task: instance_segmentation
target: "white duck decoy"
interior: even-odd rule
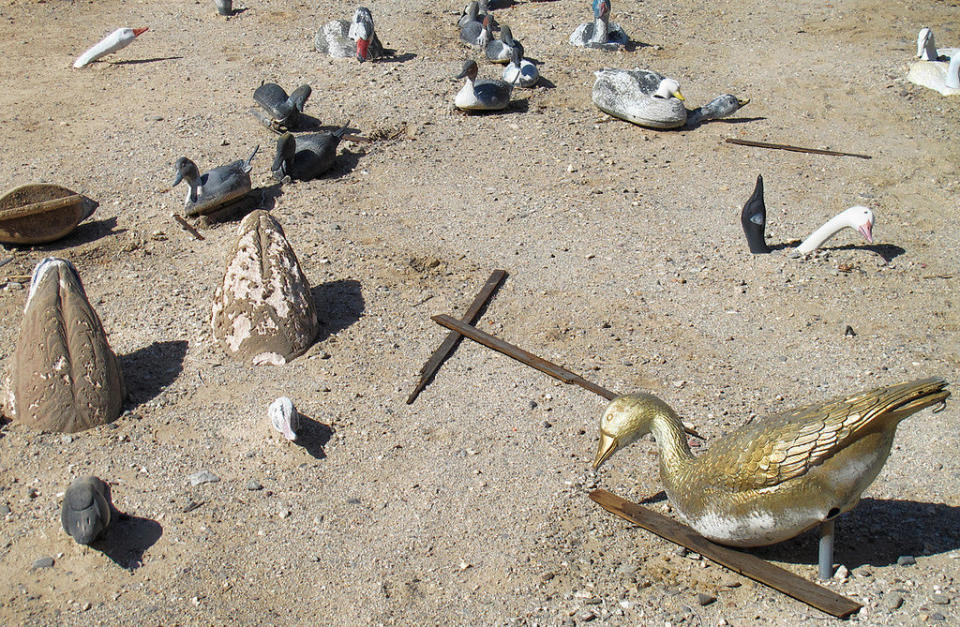
[[[119,50],[127,46],[131,43],[141,34],[147,31],[149,27],[135,28],[122,27],[114,31],[77,58],[73,65],[74,68],[81,68],[98,59],[106,55]]]
[[[912,64],[906,77],[912,83],[935,90],[945,96],[960,95],[960,49],[954,48],[946,48],[938,49],[935,44],[933,33],[928,27],[923,27],[919,33],[917,43],[917,56],[922,60]]]
[[[872,210],[862,206],[853,206],[838,214],[807,237],[792,253],[799,255],[810,253],[818,248],[830,238],[844,228],[852,228],[861,234],[869,243],[873,242],[872,230],[875,220]],[[763,193],[763,178],[758,176],[754,191],[743,208],[741,214],[741,222],[751,253],[762,254],[772,252],[765,240],[766,211]]]
[[[596,78],[592,92],[592,99],[595,105],[606,113],[642,126],[660,129],[678,128],[686,125],[695,126],[701,122],[730,115],[748,103],[749,99],[740,99],[730,94],[720,96],[704,106],[688,112],[684,106],[684,98],[680,91],[678,81],[655,72],[634,68],[633,70],[615,69],[605,69],[595,72]]]
[[[501,80],[477,79],[478,69],[477,62],[468,59],[464,63],[461,73],[454,78],[465,78],[466,82],[455,98],[455,106],[461,110],[472,111],[490,111],[503,110],[508,106],[514,85]]]
[[[513,38],[511,28],[504,24],[501,28],[501,40],[491,39],[484,48],[486,58],[495,63],[509,63],[513,50],[520,44]]]
[[[611,6],[609,0],[593,0],[593,6],[594,22],[580,24],[571,35],[569,39],[571,45],[579,47],[587,47],[608,50],[615,50],[629,44],[629,38],[622,28],[617,24],[609,21]]]
[[[283,435],[288,441],[296,441],[300,423],[300,416],[290,398],[284,396],[276,399],[268,408],[268,416],[274,429]]]
[[[391,52],[386,50],[375,33],[372,15],[369,9],[361,6],[357,8],[351,21],[341,20],[334,20],[322,26],[315,36],[314,43],[317,51],[335,58],[347,58],[354,56],[361,62],[386,56]]]
[[[517,45],[512,52],[511,61],[504,70],[502,76],[502,80],[512,85],[517,85],[525,88],[534,86],[539,80],[539,73],[537,67],[531,62],[523,57],[524,51],[522,45],[517,41]]]

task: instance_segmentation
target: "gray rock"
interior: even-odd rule
[[[717,600],[716,596],[710,594],[704,593],[697,593],[697,601],[700,606],[705,606],[709,605],[713,603]]]
[[[889,610],[895,610],[900,608],[904,604],[904,599],[901,595],[897,594],[893,594],[885,597],[884,602],[884,607]]]
[[[53,557],[47,556],[36,559],[32,565],[32,569],[38,569],[49,568],[53,567],[55,562]]]
[[[247,490],[254,491],[262,490],[263,486],[260,482],[255,479],[249,479],[245,486]]]
[[[0,504],[0,516],[5,516],[10,514],[11,510],[9,506],[5,504]]]
[[[934,594],[931,599],[934,604],[941,605],[948,605],[950,602],[950,598],[943,594]]]
[[[944,615],[938,612],[934,612],[929,616],[930,620],[939,622],[941,621],[945,621],[946,619]]]
[[[897,564],[901,566],[907,566],[916,564],[916,561],[913,555],[902,555],[897,558]]]
[[[844,580],[848,578],[850,574],[846,566],[840,565],[836,570],[834,574],[834,578],[840,580]]]
[[[196,486],[202,484],[219,482],[220,478],[208,470],[205,469],[192,474],[188,476],[191,486]]]

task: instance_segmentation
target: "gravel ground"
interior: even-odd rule
[[[598,485],[635,501],[660,491],[655,446],[641,441],[596,473],[589,470],[604,400],[465,341],[413,405],[403,404],[420,367],[446,334],[428,316],[463,312],[494,267],[510,272],[478,326],[617,391],[650,390],[666,399],[711,442],[751,417],[863,389],[935,374],[955,382],[960,355],[958,292],[960,150],[955,134],[960,102],[904,82],[919,27],[932,26],[940,46],[960,46],[956,1],[712,2],[646,0],[615,3],[613,16],[641,46],[619,54],[573,49],[566,37],[591,14],[587,1],[521,2],[497,13],[540,66],[547,85],[515,92],[512,110],[500,115],[465,116],[451,110],[464,49],[453,28],[461,6],[449,1],[426,8],[392,0],[370,4],[382,40],[399,58],[376,63],[320,58],[311,44],[319,24],[352,15],[355,4],[251,1],[233,18],[216,16],[212,3],[1,1],[0,38],[8,62],[0,66],[0,189],[35,181],[57,182],[99,200],[98,212],[68,239],[44,247],[8,249],[3,278],[26,274],[46,255],[73,260],[123,366],[129,392],[124,415],[112,425],[73,435],[35,433],[12,421],[0,427],[0,618],[9,623],[209,624],[214,623],[610,624],[795,624],[833,619],[612,517],[585,497]],[[836,560],[846,574],[827,585],[866,605],[854,622],[895,625],[960,623],[960,465],[956,402],[940,413],[923,412],[904,422],[887,465],[858,507],[840,520]],[[293,245],[313,289],[323,329],[313,348],[284,367],[253,367],[227,359],[210,333],[209,308],[237,227],[222,224],[196,242],[171,219],[184,192],[168,190],[177,156],[189,156],[203,169],[244,157],[260,143],[253,179]],[[267,176],[276,138],[246,115],[254,88],[264,80],[315,87],[305,111],[331,128],[347,121],[374,143],[343,143],[339,166],[325,179],[276,187]],[[693,106],[727,91],[753,100],[736,118],[687,131],[657,132],[607,118],[589,102],[594,69],[638,66],[673,75]],[[846,230],[810,259],[748,254],[738,218],[758,173],[765,179],[769,242],[793,244],[847,205],[868,204],[878,214],[873,246]],[[60,501],[72,478],[93,473],[111,483],[115,505],[126,514],[100,548],[79,547],[59,528]],[[151,27],[134,45],[81,71],[69,67],[77,54],[120,25]],[[0,287],[0,366],[11,363],[26,291],[20,282]],[[290,396],[307,419],[303,446],[286,442],[268,426],[266,406],[279,395]],[[816,576],[816,539],[809,535],[756,553],[805,577]],[[870,154],[870,160],[767,151],[722,143],[729,136]],[[671,516],[665,500],[650,506]],[[482,63],[481,77],[500,70]]]

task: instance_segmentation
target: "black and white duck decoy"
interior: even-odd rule
[[[28,426],[47,432],[73,433],[112,422],[120,416],[124,396],[123,379],[119,362],[109,345],[101,321],[89,302],[76,268],[67,260],[49,257],[38,263],[33,272],[24,310],[18,341],[13,356],[11,417]]]
[[[263,124],[268,128],[277,132],[283,132],[296,127],[307,100],[312,92],[311,86],[307,84],[302,85],[289,95],[285,91],[282,87],[274,83],[264,83],[255,90],[253,98],[260,109],[251,109],[250,112]]]
[[[509,104],[513,85],[502,80],[488,79],[477,80],[479,68],[476,62],[472,60],[468,60],[463,63],[462,71],[455,78],[465,78],[465,84],[455,98],[455,106],[461,110],[470,111],[493,111],[506,109]]]
[[[275,157],[271,168],[273,177],[278,180],[293,179],[304,181],[318,178],[331,169],[336,162],[337,150],[342,138],[348,129],[349,122],[342,127],[332,132],[296,136],[287,132],[278,139]]]
[[[537,67],[532,62],[527,59],[523,58],[524,50],[522,46],[518,41],[516,47],[512,50],[510,62],[504,70],[502,76],[503,81],[509,84],[526,88],[534,86],[539,80],[540,76]]]
[[[188,192],[185,199],[185,215],[189,217],[210,213],[224,208],[245,197],[253,189],[249,175],[252,169],[251,163],[260,147],[256,146],[247,161],[238,160],[226,165],[220,166],[202,174],[194,162],[188,158],[180,157],[175,164],[176,175],[173,183],[174,187],[184,180],[188,186]]]
[[[75,479],[65,492],[61,512],[61,523],[64,530],[79,544],[90,545],[104,534],[114,521],[114,509],[110,499],[110,490],[107,484],[95,476],[86,476]]]
[[[854,229],[864,237],[869,244],[873,242],[872,230],[875,223],[875,216],[870,208],[862,206],[853,206],[836,215],[808,236],[792,253],[800,255],[811,253],[844,228]],[[758,254],[768,253],[772,251],[765,241],[765,228],[767,220],[762,176],[758,176],[754,191],[743,208],[741,214],[741,223],[751,253]]]
[[[490,40],[484,48],[485,55],[487,59],[495,63],[509,63],[513,52],[519,44],[512,36],[512,32],[509,26],[503,25],[501,28],[501,37],[499,40],[495,39]]]
[[[474,22],[482,25],[484,19],[489,17],[491,31],[498,28],[496,21],[491,14],[488,13],[486,8],[481,9],[480,3],[474,0],[467,4],[464,8],[458,21],[458,28],[461,29],[469,23]]]
[[[592,5],[594,18],[594,22],[581,23],[569,37],[570,44],[579,47],[586,47],[604,50],[616,50],[629,44],[629,38],[622,28],[618,24],[610,22],[610,15],[611,7],[610,0],[594,0]]]

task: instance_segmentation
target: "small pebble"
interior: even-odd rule
[[[889,610],[894,610],[898,609],[903,605],[904,601],[903,596],[896,594],[888,596],[884,598],[884,607]]]
[[[946,595],[940,594],[934,594],[932,597],[932,603],[939,605],[947,605],[950,603],[950,599]]]
[[[933,621],[945,621],[945,616],[942,614],[938,612],[934,612],[928,617]]]
[[[834,574],[834,578],[840,580],[844,580],[848,578],[850,573],[846,566],[840,565],[836,570]]]
[[[901,566],[905,566],[912,565],[916,564],[916,561],[913,555],[902,555],[897,558],[897,564]]]
[[[278,514],[281,519],[285,519],[289,517],[291,513],[289,509],[281,509],[278,513]]]
[[[555,573],[551,572],[544,572],[540,577],[540,581],[542,582],[546,582],[552,580],[556,575]]]
[[[247,490],[251,491],[255,491],[262,490],[263,486],[260,482],[255,479],[249,479],[245,486]]]
[[[0,504],[0,516],[5,516],[10,514],[11,510],[8,505],[4,504]]]
[[[64,434],[66,435],[61,436],[61,443],[64,444],[68,444],[72,443],[73,439],[73,436],[69,434]]]
[[[33,563],[32,568],[36,569],[51,568],[54,564],[54,558],[49,556],[45,556],[37,559]]]
[[[710,594],[704,593],[697,593],[697,601],[700,606],[706,606],[714,603],[717,599],[716,597]]]
[[[207,483],[215,483],[220,481],[220,477],[205,469],[192,474],[188,476],[191,486],[195,486]]]
[[[577,620],[581,622],[589,622],[595,620],[597,617],[595,613],[591,611],[581,612],[577,617]]]
[[[91,609],[93,605],[89,602],[84,602],[81,606],[81,611],[87,611]]]

